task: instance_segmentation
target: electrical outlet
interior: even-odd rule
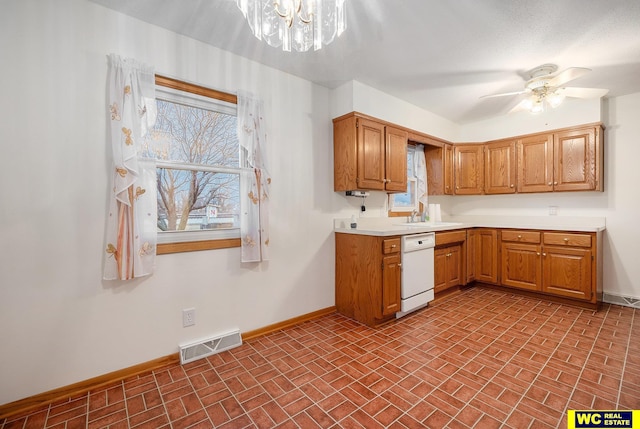
[[[183,327],[187,327],[190,326],[195,325],[195,308],[190,308],[188,309],[183,309],[182,313],[183,323]]]
[[[558,207],[556,206],[550,206],[548,207],[549,211],[549,215],[553,216],[557,215],[557,211]]]

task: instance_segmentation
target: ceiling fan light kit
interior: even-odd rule
[[[558,67],[553,64],[544,64],[533,69],[528,72],[529,78],[526,82],[524,90],[516,92],[510,92],[485,96],[480,98],[520,95],[526,95],[526,98],[515,107],[512,111],[525,109],[535,114],[544,112],[547,106],[551,108],[555,108],[562,104],[566,97],[585,98],[598,98],[603,96],[609,91],[605,89],[587,88],[563,87],[568,82],[578,78],[591,71],[589,68],[574,67],[568,68],[556,74]]]
[[[237,5],[246,19],[255,37],[264,41],[272,47],[282,47],[283,51],[290,52],[292,47],[299,52],[305,52],[312,48],[318,50],[330,43],[344,32],[346,28],[345,0],[236,0]]]

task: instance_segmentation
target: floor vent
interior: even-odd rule
[[[636,308],[640,309],[640,298],[630,297],[612,294],[604,293],[603,296],[603,301],[607,303],[614,304]]]
[[[208,338],[200,340],[187,344],[179,346],[180,350],[180,358],[181,364],[183,364],[197,360],[241,345],[242,343],[242,339],[239,330],[235,330]]]

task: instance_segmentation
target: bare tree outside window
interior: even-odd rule
[[[157,100],[158,113],[157,120],[153,130],[147,134],[144,144],[144,156],[158,160],[162,165],[157,171],[158,226],[159,231],[178,231],[227,228],[237,227],[239,212],[239,175],[240,161],[238,140],[236,132],[237,120],[235,115],[160,99]]]

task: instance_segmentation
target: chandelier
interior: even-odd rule
[[[345,0],[236,0],[238,7],[242,12],[256,38],[265,40],[270,46],[277,47],[282,46],[283,51],[290,52],[292,47],[299,52],[306,52],[312,47],[317,50],[330,43],[346,29],[346,20],[344,6]]]

